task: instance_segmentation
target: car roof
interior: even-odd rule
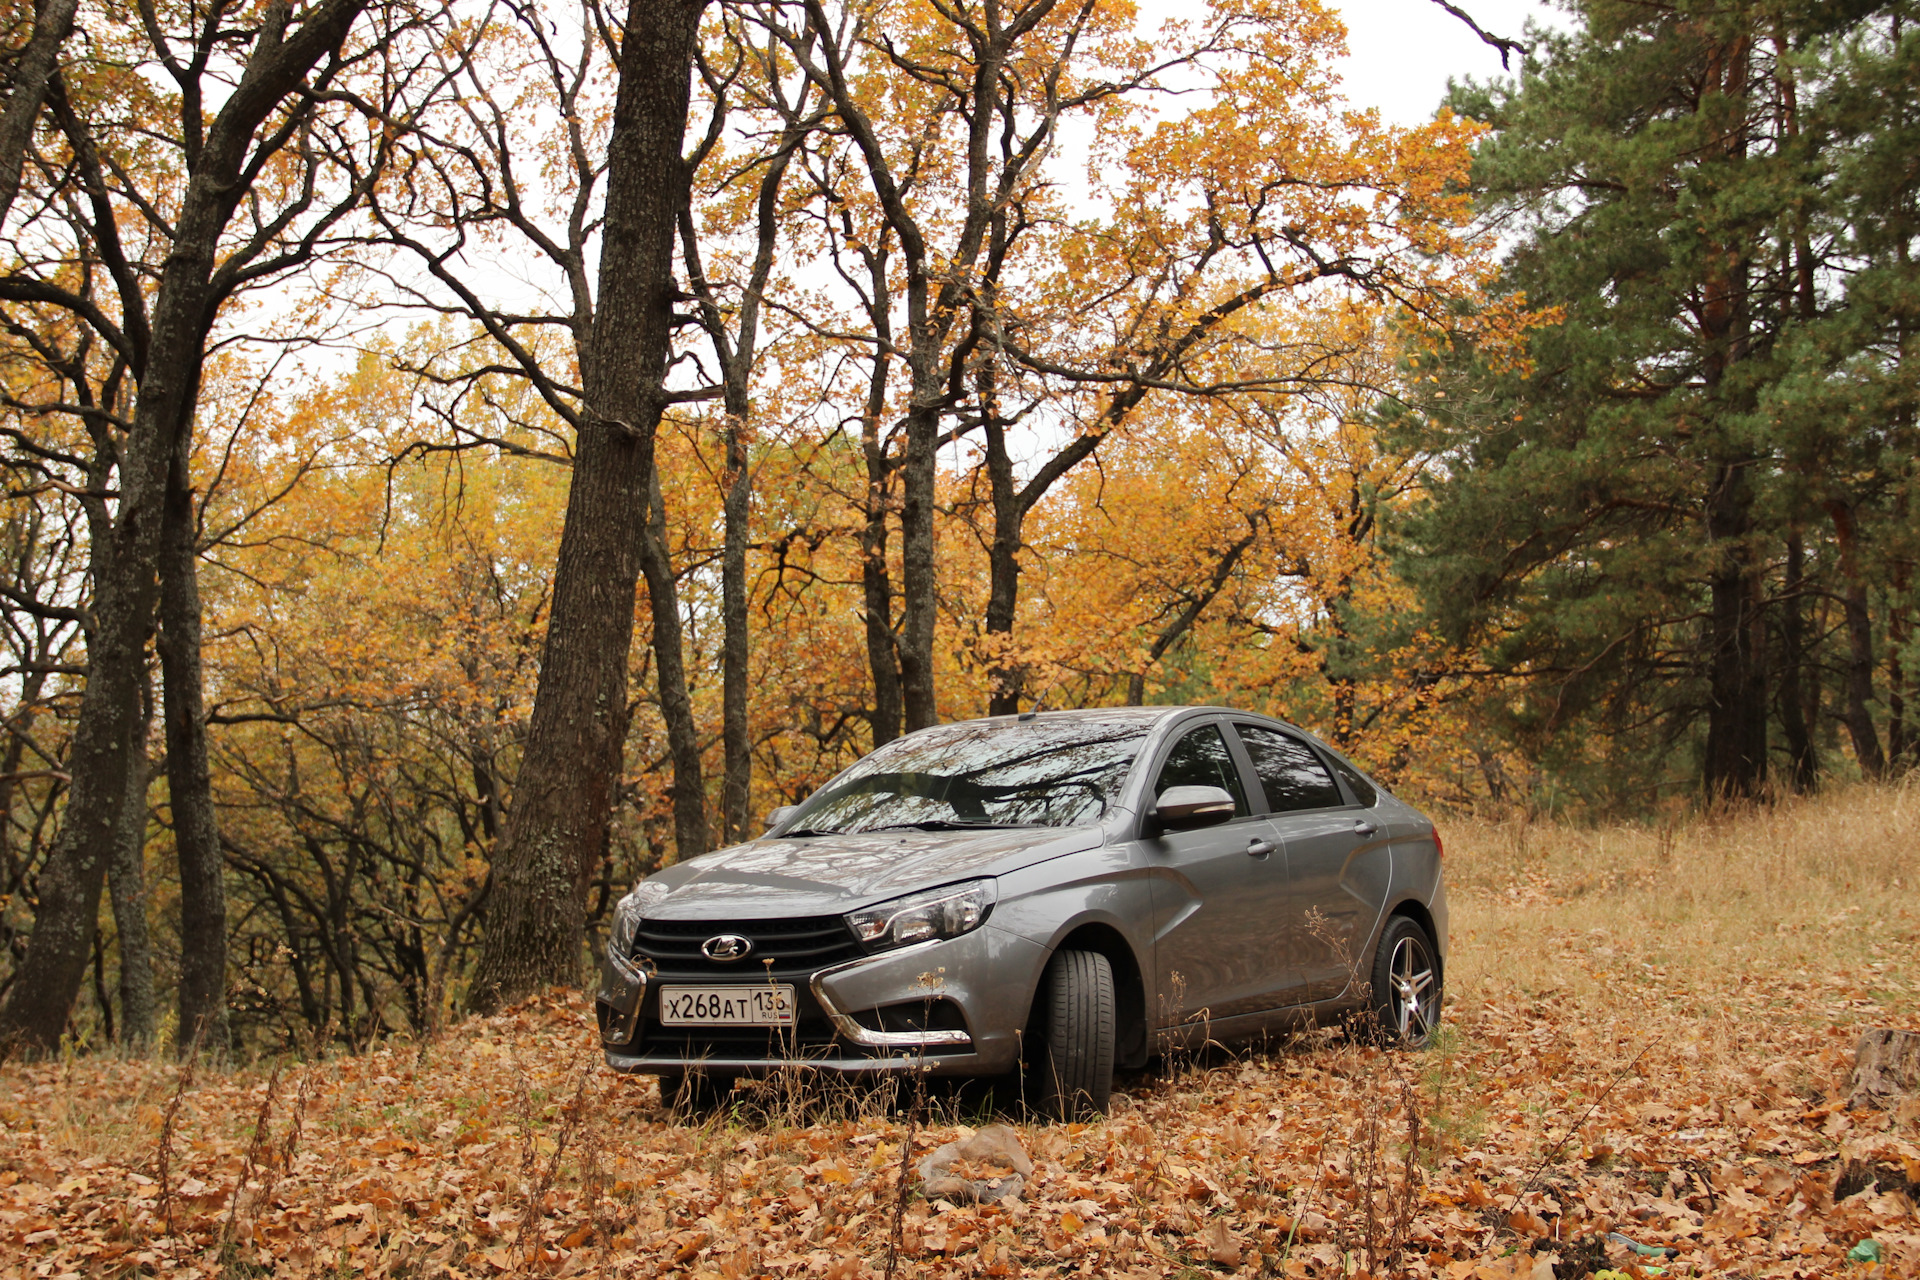
[[[1137,722],[1150,723],[1198,712],[1256,716],[1262,719],[1273,718],[1230,708],[1210,705],[1177,706],[1153,705],[1100,707],[1030,712],[1007,716],[987,717],[948,723],[952,725],[976,725],[1009,726],[1022,724],[1084,722]]]

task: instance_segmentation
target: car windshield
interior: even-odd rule
[[[1145,721],[1076,720],[953,725],[924,730],[894,741],[863,759],[844,776],[809,799],[787,829],[788,834],[858,833],[893,828],[945,829],[1018,826],[1066,827],[1098,820],[1119,789],[1149,727]]]

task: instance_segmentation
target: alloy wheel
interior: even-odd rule
[[[1389,1011],[1393,1027],[1402,1043],[1421,1044],[1432,1031],[1437,1020],[1436,996],[1437,990],[1433,959],[1423,939],[1415,936],[1404,936],[1397,940],[1389,963],[1388,990]]]

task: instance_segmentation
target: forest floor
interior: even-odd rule
[[[1328,1034],[1126,1077],[1107,1120],[1087,1126],[1017,1126],[1037,1166],[1022,1200],[962,1206],[897,1193],[907,1115],[855,1097],[820,1103],[784,1093],[698,1124],[673,1120],[650,1082],[599,1068],[584,998],[557,998],[356,1056],[216,1072],[102,1057],[0,1068],[0,1272],[8,1275],[491,1276],[504,1274],[885,1277],[956,1276],[1378,1275],[1543,1280],[1605,1269],[1672,1276],[1920,1275],[1920,1101],[1892,1113],[1843,1109],[1855,1037],[1869,1025],[1920,1029],[1920,790],[1859,788],[1734,818],[1599,828],[1455,822],[1445,829],[1454,923],[1447,1028],[1435,1048],[1385,1054]],[[915,1156],[987,1119],[939,1108],[911,1132]],[[1610,1229],[1678,1256],[1652,1261],[1603,1240]],[[1846,1258],[1871,1239],[1881,1263]]]

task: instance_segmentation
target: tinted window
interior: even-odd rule
[[[1338,789],[1320,758],[1305,743],[1284,734],[1254,726],[1238,725],[1238,730],[1258,772],[1271,812],[1285,812],[1339,806],[1343,801]]]
[[[1377,789],[1355,769],[1337,757],[1333,757],[1332,761],[1335,771],[1345,782],[1356,798],[1359,804],[1365,807],[1372,807],[1377,803],[1378,797]]]
[[[787,831],[856,832],[896,826],[1067,826],[1097,821],[1122,784],[1149,726],[1131,717],[1123,722],[1081,719],[990,725],[973,723],[927,729],[899,738],[864,758],[837,781],[808,800]]]
[[[1236,815],[1245,815],[1250,812],[1238,771],[1219,728],[1211,724],[1189,731],[1176,743],[1162,767],[1154,789],[1156,798],[1172,786],[1187,785],[1210,786],[1224,789],[1235,798]]]

